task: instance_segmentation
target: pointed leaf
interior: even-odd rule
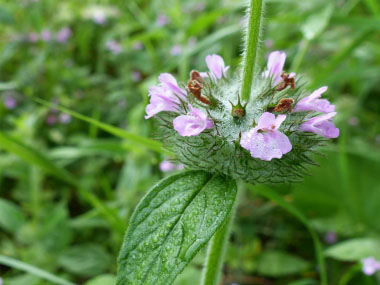
[[[234,180],[224,176],[212,175],[202,171],[189,171],[168,177],[153,187],[137,207],[129,225],[119,258],[119,264],[117,284],[171,284],[175,278],[193,258],[198,251],[207,243],[216,231],[223,223],[232,207],[236,196],[236,184]]]

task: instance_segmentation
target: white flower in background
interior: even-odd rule
[[[119,14],[118,10],[114,7],[110,6],[98,5],[91,5],[86,7],[82,14],[82,15],[85,19],[89,19],[93,21],[97,24],[100,25],[104,25],[109,19],[118,17],[120,15]]]

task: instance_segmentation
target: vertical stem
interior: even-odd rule
[[[306,54],[310,46],[311,42],[310,40],[306,39],[304,39],[301,43],[297,53],[290,69],[291,71],[297,73],[300,66],[305,57]]]
[[[231,228],[234,218],[237,206],[238,198],[240,197],[236,197],[235,203],[230,212],[225,222],[221,228],[215,233],[209,244],[208,250],[201,281],[200,285],[219,285],[220,281],[224,259],[224,257],[227,246]]]
[[[244,58],[243,67],[243,75],[241,91],[241,96],[244,101],[248,102],[250,98],[252,83],[255,70],[257,53],[258,53],[259,41],[262,22],[263,6],[263,0],[251,0],[249,11],[249,18],[247,36]]]

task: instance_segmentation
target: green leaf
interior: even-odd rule
[[[53,284],[70,285],[75,285],[74,283],[70,282],[59,277],[51,273],[47,272],[29,264],[23,262],[6,256],[0,255],[0,264],[26,272],[32,274],[41,278],[49,281]]]
[[[312,40],[316,38],[327,26],[331,17],[334,7],[334,5],[330,4],[325,8],[321,11],[318,13],[314,13],[307,19],[305,23],[301,28],[302,32],[304,36],[307,40]]]
[[[116,276],[111,274],[105,274],[96,277],[86,282],[85,285],[114,285],[116,281]]]
[[[344,261],[358,261],[364,258],[371,256],[380,259],[380,240],[369,238],[356,238],[358,239],[353,239],[341,242],[329,248],[325,252],[326,256],[339,260]]]
[[[118,279],[116,284],[171,284],[175,278],[193,258],[198,251],[207,243],[216,231],[224,222],[233,205],[236,196],[237,188],[235,181],[225,176],[214,175],[201,171],[187,171],[164,179],[150,190],[137,207],[129,225],[119,257]]]
[[[12,233],[18,230],[25,222],[25,216],[20,208],[16,205],[9,201],[2,199],[0,199],[0,228]]]
[[[280,251],[270,250],[272,251],[267,251],[262,254],[258,262],[257,271],[262,275],[267,276],[276,277],[293,274],[300,273],[308,269],[310,265],[309,263],[298,257]]]
[[[103,247],[93,244],[85,244],[81,245],[73,246],[65,250],[63,254],[59,257],[58,262],[61,266],[71,273],[81,276],[95,276],[104,273],[107,269],[109,265],[112,261],[110,256]]]

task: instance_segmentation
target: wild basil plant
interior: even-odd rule
[[[172,160],[185,165],[187,170],[164,179],[152,188],[137,207],[131,219],[119,257],[118,284],[170,284],[192,259],[200,249],[210,241],[208,253],[202,280],[203,284],[218,284],[224,251],[234,210],[237,192],[236,179],[251,183],[286,183],[301,181],[306,171],[305,165],[314,163],[310,155],[328,138],[336,138],[340,134],[331,119],[336,115],[335,106],[320,96],[328,90],[326,86],[313,91],[304,88],[306,84],[301,75],[283,70],[287,54],[281,51],[270,52],[266,68],[262,72],[255,66],[261,27],[263,4],[261,0],[251,0],[248,28],[242,69],[232,73],[221,56],[214,54],[206,56],[207,71],[191,70],[188,82],[180,83],[169,73],[162,73],[158,79],[159,83],[149,89],[150,102],[146,109],[146,119],[155,118],[159,137],[163,144],[173,155]]]

